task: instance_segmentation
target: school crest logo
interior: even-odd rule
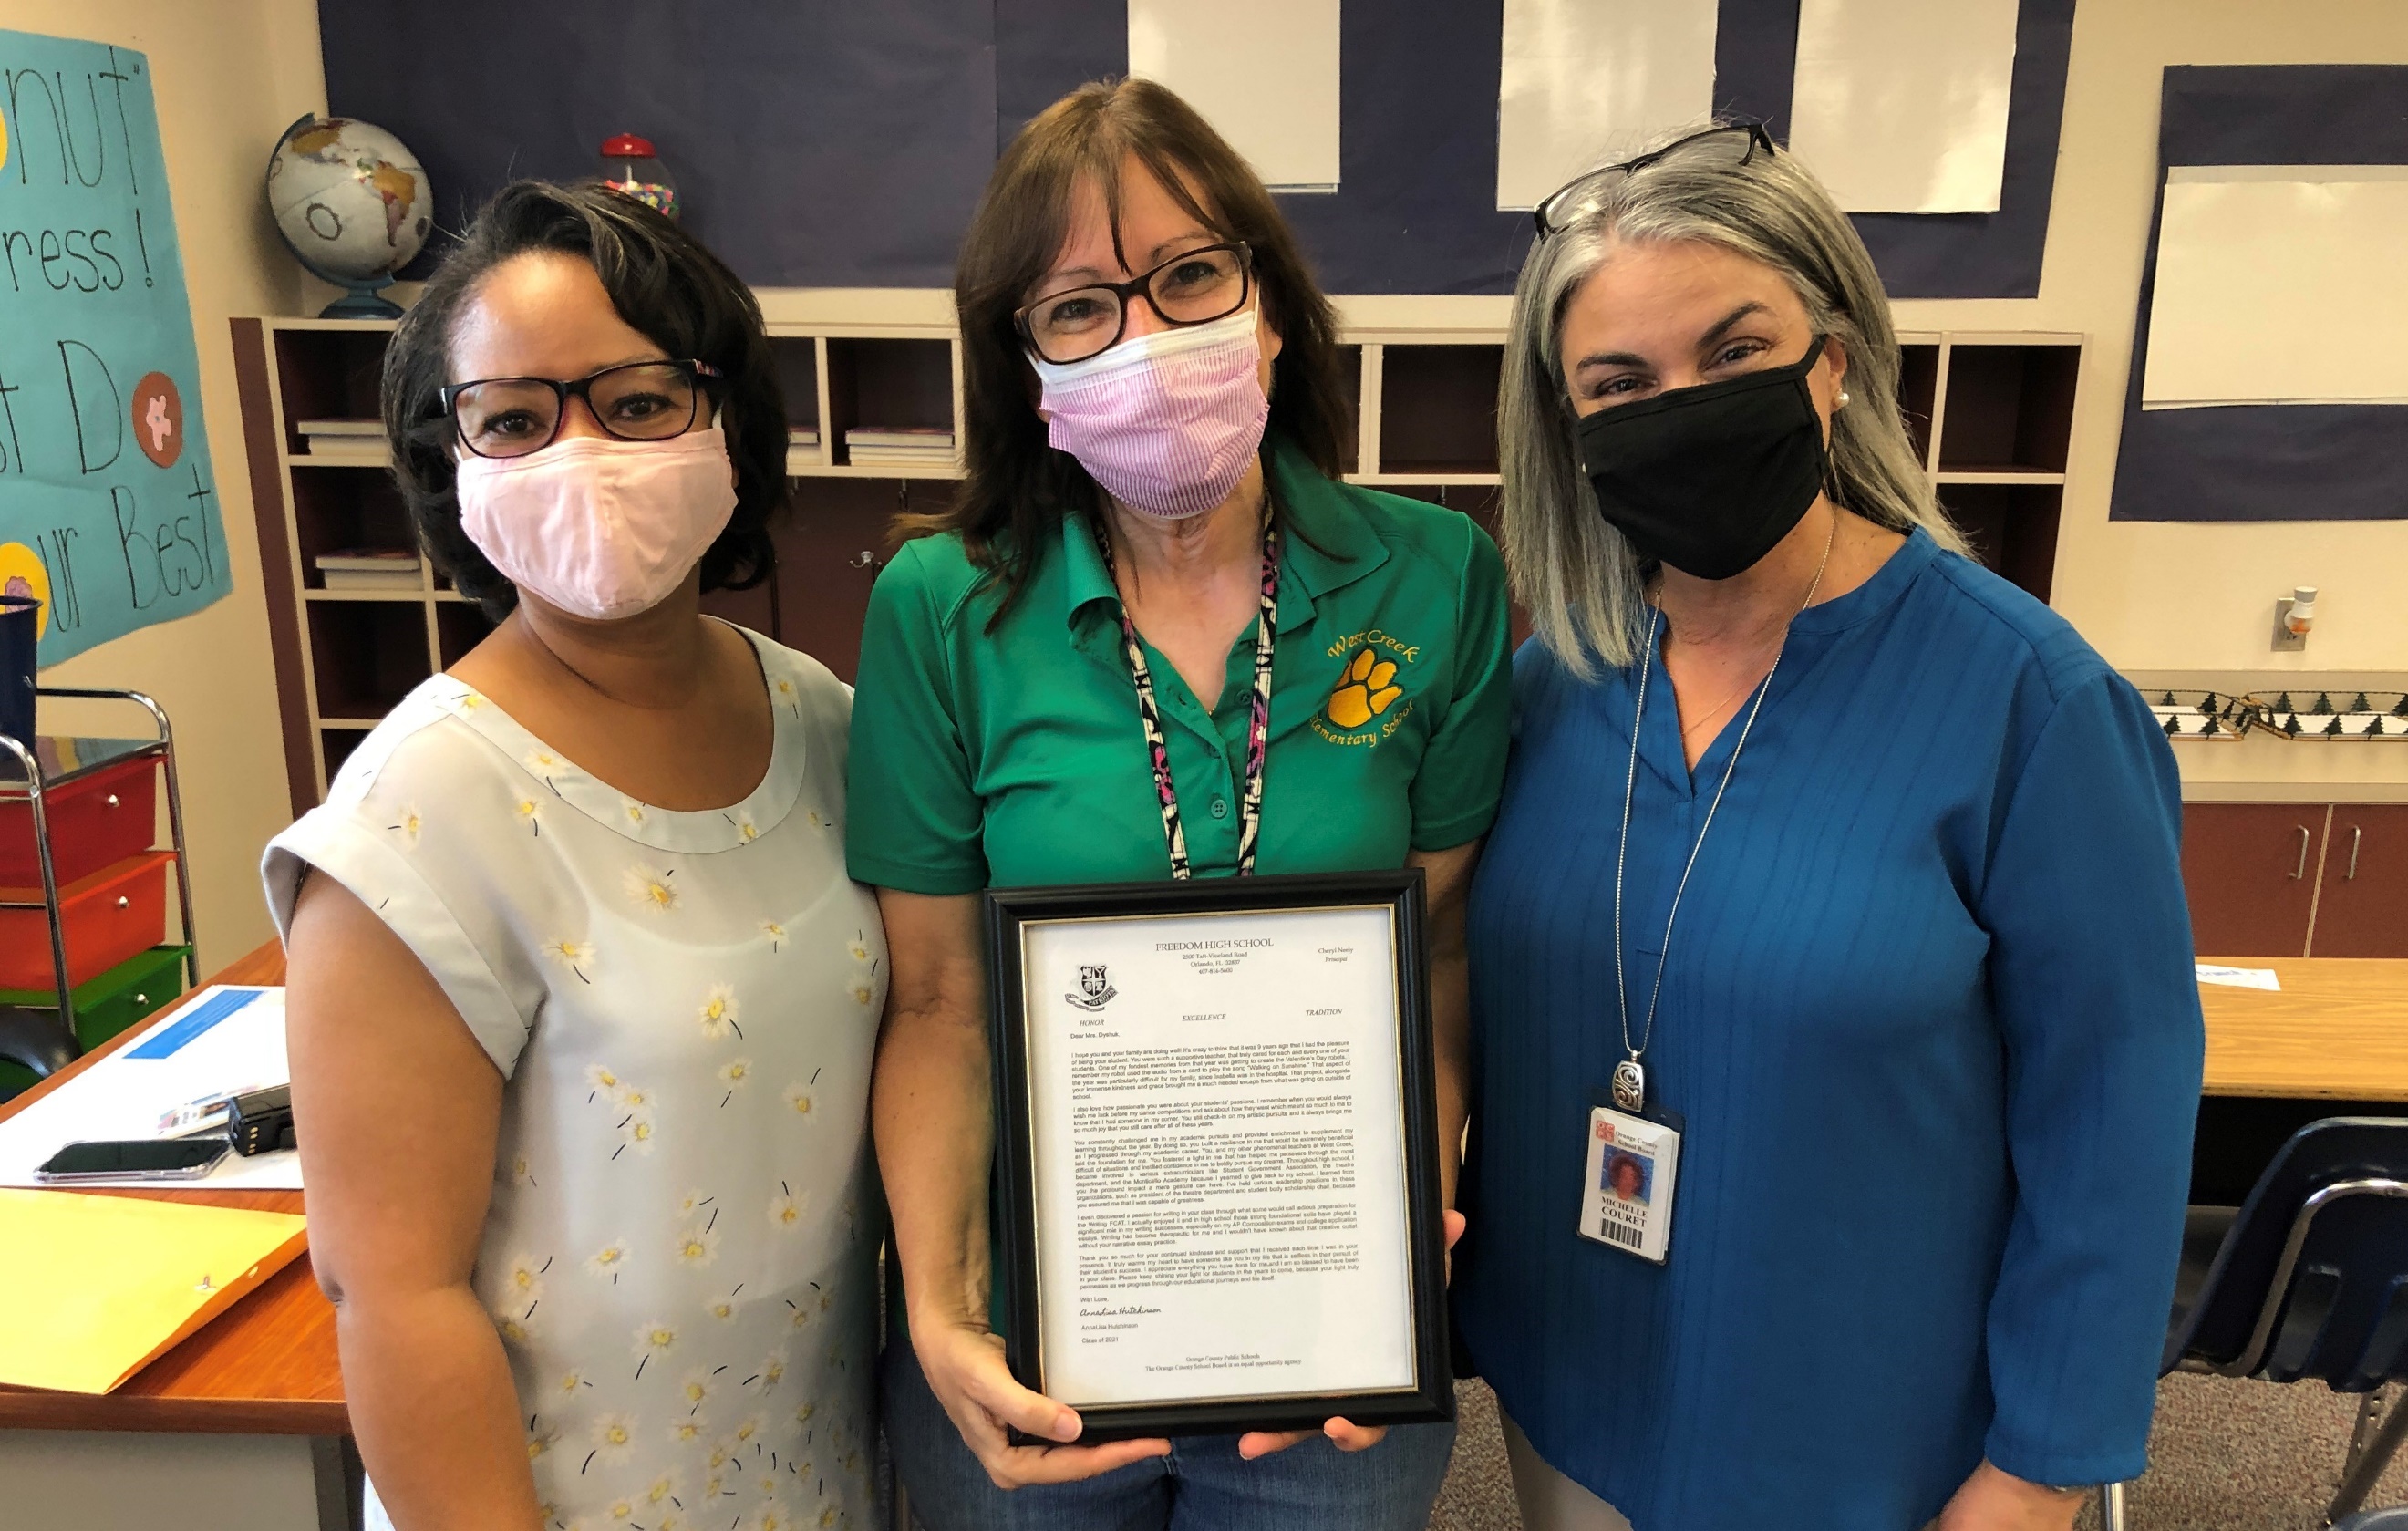
[[[1110,983],[1106,965],[1082,965],[1079,969],[1080,993],[1066,994],[1066,1000],[1073,1006],[1087,1011],[1100,1011],[1118,993]]]

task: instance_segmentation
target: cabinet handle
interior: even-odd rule
[[[2294,872],[2290,875],[2290,879],[2295,880],[2303,880],[2311,836],[2310,830],[2304,825],[2298,826],[2299,841],[2298,863]]]
[[[121,909],[130,909],[130,897],[121,894],[116,903],[116,907]]]
[[[105,801],[108,808],[113,808],[120,806],[120,797],[116,794],[112,794],[108,795]]]
[[[2344,878],[2345,880],[2354,880],[2357,874],[2360,846],[2362,841],[2362,825],[2353,825],[2353,834],[2350,856]]]

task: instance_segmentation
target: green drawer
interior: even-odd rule
[[[73,992],[78,1038],[86,1052],[98,1047],[178,999],[183,992],[185,946],[180,944],[155,946],[86,981]],[[12,1061],[0,1060],[0,1099],[9,1098],[35,1081],[31,1072]],[[0,990],[0,1004],[54,1009],[56,993],[47,990]]]

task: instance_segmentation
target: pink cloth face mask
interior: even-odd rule
[[[716,425],[663,440],[631,441],[597,436],[571,436],[525,456],[499,460],[464,455],[456,465],[455,481],[464,532],[507,579],[564,611],[593,620],[619,619],[649,609],[672,593],[728,522],[737,502],[732,470],[723,432]]]
[[[1033,358],[1041,387],[1039,409],[1048,420],[1050,445],[1073,456],[1113,498],[1145,514],[1168,520],[1197,515],[1224,503],[1257,454],[1269,409],[1261,380],[1256,310],[1251,307],[1218,321],[1143,334],[1075,364],[1053,364]]]

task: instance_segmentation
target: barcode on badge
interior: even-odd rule
[[[1627,1226],[1609,1219],[1599,1219],[1599,1230],[1608,1240],[1636,1252],[1643,1248],[1643,1235],[1641,1229]]]

